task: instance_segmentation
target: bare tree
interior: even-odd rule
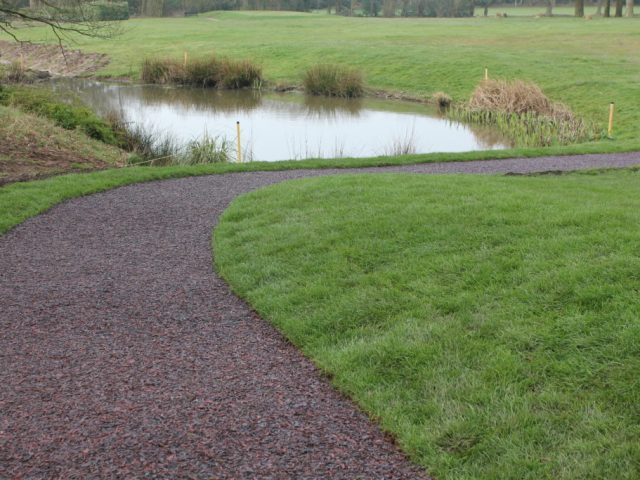
[[[578,17],[584,17],[584,0],[575,0],[575,16]]]
[[[622,17],[623,5],[623,0],[616,0],[615,17]]]
[[[89,7],[90,0],[29,0],[29,8],[21,8],[19,0],[0,0],[0,31],[5,32],[15,40],[20,41],[18,30],[20,26],[29,25],[46,25],[52,30],[61,46],[63,37],[74,34],[93,37],[106,38],[112,37],[117,31],[116,23],[112,22],[96,21],[93,17],[93,12]]]
[[[627,0],[626,3],[626,17],[633,17],[634,15],[634,10],[633,12],[634,4],[634,0]]]
[[[553,10],[555,7],[556,0],[546,0],[546,7],[545,16],[549,17],[553,16]]]

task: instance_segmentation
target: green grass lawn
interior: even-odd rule
[[[551,98],[567,103],[579,114],[606,126],[609,101],[615,101],[618,109],[615,133],[618,141],[631,141],[640,144],[637,131],[640,120],[640,41],[640,19],[595,19],[518,17],[514,18],[423,19],[407,18],[351,18],[292,12],[216,12],[196,17],[157,19],[136,19],[124,22],[122,35],[110,40],[77,38],[72,47],[110,54],[112,63],[99,74],[137,77],[143,56],[173,56],[180,59],[186,50],[193,57],[215,54],[239,58],[252,58],[263,65],[265,77],[272,82],[300,83],[304,70],[318,62],[334,62],[362,69],[370,87],[426,97],[436,91],[444,91],[458,100],[466,100],[488,66],[491,76],[526,79],[540,84]],[[35,40],[55,41],[50,32],[42,28],[20,30],[21,36]],[[601,148],[612,148],[610,141]]]
[[[232,288],[334,378],[334,382],[399,439],[399,444],[437,479],[636,479],[640,477],[640,241],[640,172],[628,170],[607,173],[525,177],[467,176],[356,175],[292,181],[256,191],[235,200],[214,232],[216,267]]]

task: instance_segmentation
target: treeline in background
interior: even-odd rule
[[[13,0],[16,7],[34,9],[60,8],[69,7],[69,15],[78,14],[78,5],[82,4],[83,15],[91,17],[96,20],[122,20],[134,16],[154,17],[190,15],[216,10],[276,10],[299,11],[325,10],[329,13],[354,16],[455,17],[468,17],[476,14],[476,8],[481,9],[486,16],[488,6],[538,6],[546,8],[547,15],[552,15],[552,7],[564,5],[576,6],[576,16],[583,16],[585,3],[591,3],[605,8],[604,16],[609,16],[609,7],[613,2],[617,16],[621,16],[623,0],[579,0],[562,2],[554,0],[513,0],[517,3],[505,3],[492,0],[137,0],[121,1],[99,0],[88,1],[74,0]],[[626,0],[627,8],[631,8],[635,0]]]

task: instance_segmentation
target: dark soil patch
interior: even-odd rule
[[[82,156],[72,151],[33,144],[21,144],[14,142],[0,143],[0,185],[20,181],[32,180],[58,174],[108,168],[114,165],[97,159]]]

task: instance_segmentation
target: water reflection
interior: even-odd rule
[[[247,159],[271,161],[289,159],[371,156],[408,153],[449,152],[505,148],[508,142],[494,129],[477,126],[472,127],[444,119],[423,105],[395,101],[330,99],[289,93],[262,93],[250,90],[235,91],[110,84],[88,80],[68,80],[55,83],[54,88],[75,93],[102,114],[119,111],[130,121],[172,136],[180,141],[188,141],[206,134],[236,140],[235,122],[240,120],[242,128],[242,142]]]
[[[318,96],[303,95],[304,107],[306,110],[306,117],[311,119],[316,118],[336,118],[342,116],[347,116],[358,117],[362,109],[364,108],[362,99],[345,99],[329,98]]]

